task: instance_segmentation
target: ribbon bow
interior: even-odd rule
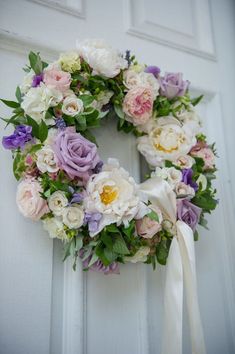
[[[164,324],[163,337],[162,354],[182,354],[182,335],[183,313],[183,286],[185,286],[192,348],[192,354],[206,354],[204,339],[200,316],[197,293],[194,241],[192,229],[187,224],[180,220],[176,221],[176,196],[167,182],[158,177],[154,177],[149,179],[140,185],[140,191],[147,195],[150,202],[160,208],[164,217],[172,222],[175,226],[176,231],[170,247],[167,265],[164,304]]]

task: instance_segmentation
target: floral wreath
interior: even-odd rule
[[[203,97],[191,98],[188,91],[190,82],[183,80],[182,73],[166,73],[162,76],[158,67],[139,64],[129,51],[122,55],[100,40],[87,40],[78,44],[76,51],[61,54],[58,61],[48,64],[43,61],[38,53],[29,52],[29,64],[23,70],[27,73],[21,86],[16,89],[16,101],[1,100],[9,107],[13,108],[13,116],[3,121],[14,126],[14,133],[9,136],[3,136],[3,147],[12,151],[14,176],[20,181],[17,188],[16,199],[19,210],[24,216],[36,221],[41,219],[51,238],[59,238],[64,244],[64,260],[71,255],[74,259],[74,270],[77,258],[81,258],[84,270],[90,269],[105,273],[119,273],[119,263],[142,262],[156,266],[156,262],[166,264],[171,243],[176,233],[176,221],[181,220],[193,231],[194,241],[198,239],[197,224],[207,227],[205,215],[215,209],[217,202],[212,184],[215,174],[215,147],[207,143],[205,135],[201,133],[201,122],[194,108]],[[125,169],[121,167],[116,159],[111,158],[104,164],[99,155],[95,138],[92,133],[93,128],[102,127],[103,122],[108,125],[108,119],[116,119],[118,131],[136,135],[137,149],[145,158],[150,168],[146,181],[138,185]],[[172,205],[173,213],[169,212]]]

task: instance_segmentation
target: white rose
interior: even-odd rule
[[[144,262],[147,261],[147,256],[149,255],[150,251],[150,247],[146,246],[142,246],[135,254],[134,256],[128,256],[124,257],[124,261],[134,263],[140,262]]]
[[[61,65],[62,70],[72,73],[76,71],[80,70],[81,66],[80,58],[78,53],[74,51],[70,52],[64,53],[60,55],[59,62]]]
[[[33,78],[35,75],[34,71],[33,70],[29,70],[31,71],[25,75],[23,79],[23,81],[20,87],[21,92],[22,94],[26,94],[32,86]]]
[[[58,238],[62,240],[66,240],[68,238],[64,229],[64,225],[60,218],[56,218],[58,217],[54,217],[52,218],[47,218],[43,220],[43,225],[44,229],[48,232],[50,237],[53,238]]]
[[[154,172],[152,172],[151,177],[159,177],[167,181],[172,188],[174,189],[176,184],[182,180],[182,172],[179,170],[173,167],[168,167],[170,168],[165,167],[161,168],[157,166]]]
[[[27,115],[28,115],[34,119],[39,123],[45,119],[45,115],[49,107],[53,107],[57,105],[61,101],[63,97],[61,93],[57,90],[48,88],[45,84],[41,83],[40,86],[30,88],[30,89],[27,93],[23,98],[21,105]]]
[[[86,189],[87,195],[84,200],[85,209],[89,212],[98,212],[103,215],[100,221],[98,231],[89,235],[92,237],[99,233],[105,226],[115,222],[119,225],[122,223],[127,226],[130,220],[131,220],[136,216],[141,217],[149,211],[142,202],[140,197],[137,193],[137,186],[133,178],[129,176],[128,172],[122,168],[120,168],[117,160],[113,159],[109,159],[108,164],[103,167],[102,172],[95,175],[91,176],[87,184]]]
[[[69,206],[63,209],[62,216],[63,221],[65,225],[69,227],[71,229],[76,229],[82,226],[84,221],[84,213],[83,208],[79,205],[74,204],[71,206]]]
[[[180,123],[177,119],[170,117],[165,117],[163,118],[159,118],[151,127],[151,129],[148,134],[137,139],[138,144],[137,147],[140,153],[144,155],[148,163],[153,166],[161,166],[164,160],[175,161],[181,156],[187,154],[190,150],[196,143],[196,139],[192,132],[185,129]]]
[[[44,147],[36,152],[37,161],[36,162],[38,169],[43,173],[47,172],[52,173],[58,172],[59,168],[56,162],[55,157],[54,151],[52,149],[49,145],[45,145]]]
[[[68,204],[68,200],[64,192],[62,191],[55,191],[48,199],[48,204],[50,209],[54,214],[54,215],[58,216],[62,215],[64,209]]]
[[[159,93],[159,88],[160,86],[158,81],[154,76],[153,74],[149,73],[142,72],[138,73],[132,69],[129,69],[124,72],[124,82],[125,86],[129,89],[131,89],[137,86],[144,86],[151,87],[152,90],[154,95],[155,99]]]
[[[102,40],[86,40],[78,44],[77,48],[80,55],[91,67],[93,70],[93,74],[101,75],[108,78],[112,78],[118,75],[121,69],[125,69],[127,66],[127,62],[118,52],[108,45]]]
[[[206,175],[200,174],[196,182],[198,185],[198,186],[201,185],[201,190],[204,191],[207,187],[207,178],[204,176]]]
[[[185,156],[181,156],[174,162],[175,164],[176,165],[183,169],[188,169],[192,167],[192,166],[195,162],[195,160],[189,155],[183,155]]]
[[[75,96],[67,96],[63,102],[62,109],[62,111],[63,113],[69,116],[74,116],[82,112],[83,110],[83,101]]]
[[[186,184],[182,182],[178,182],[175,186],[175,191],[177,196],[179,197],[183,197],[190,196],[190,198],[193,198],[195,194],[195,192],[193,188],[189,185],[186,185]]]

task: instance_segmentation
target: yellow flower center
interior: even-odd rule
[[[101,200],[103,204],[107,205],[114,201],[117,197],[118,195],[118,191],[117,187],[113,186],[105,185],[101,194],[100,195]]]

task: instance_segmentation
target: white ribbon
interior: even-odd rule
[[[140,190],[147,195],[151,203],[159,207],[162,212],[164,217],[172,222],[176,229],[176,234],[172,241],[170,248],[168,257],[164,301],[164,324],[163,337],[162,354],[182,354],[182,338],[183,316],[183,287],[185,286],[192,348],[192,354],[206,354],[204,339],[200,316],[197,293],[195,259],[194,242],[193,233],[190,227],[182,221],[176,221],[176,198],[175,194],[171,189],[168,183],[160,178],[155,177],[148,180],[140,185]]]

